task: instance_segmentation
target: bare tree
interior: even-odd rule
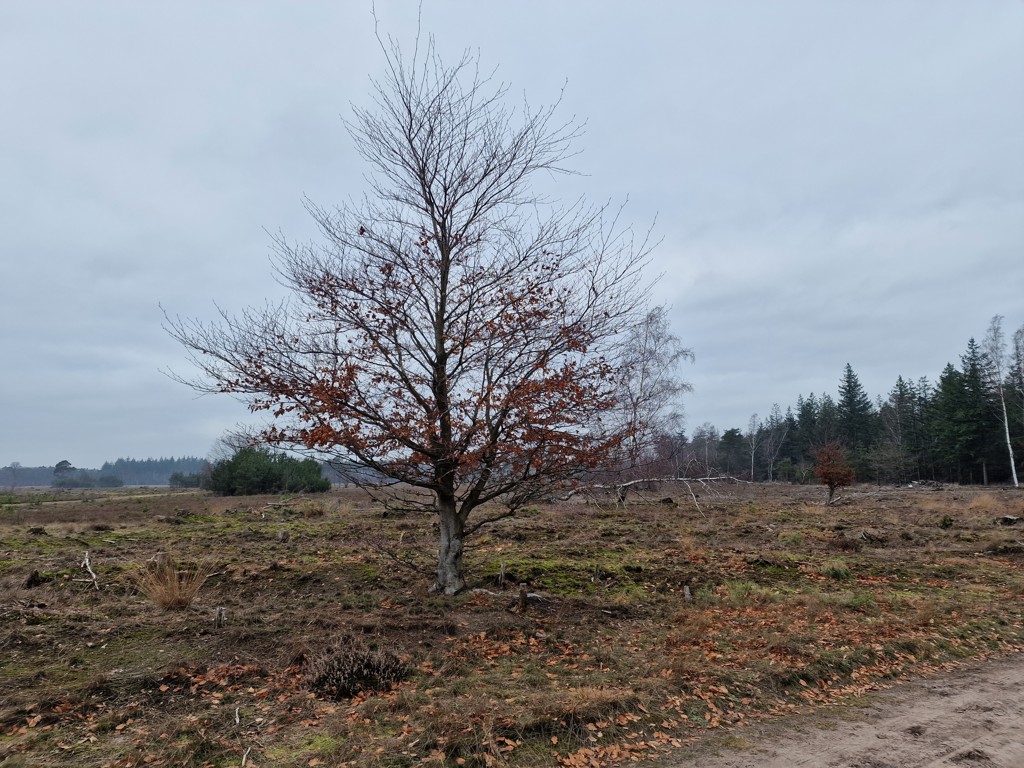
[[[753,413],[749,419],[747,432],[744,437],[746,441],[750,456],[750,479],[752,483],[756,480],[755,471],[755,459],[763,437],[763,432],[756,413]]]
[[[760,425],[763,444],[762,449],[768,465],[768,482],[774,481],[774,474],[775,464],[784,445],[789,429],[789,423],[783,415],[779,406],[776,402],[772,407],[769,418]]]
[[[259,445],[261,441],[261,435],[254,430],[240,425],[234,429],[225,431],[213,444],[207,454],[207,459],[212,463],[229,460],[242,449]]]
[[[703,476],[711,476],[713,467],[718,467],[718,450],[721,437],[716,427],[709,422],[705,422],[694,430],[690,443],[692,457],[701,467]]]
[[[524,503],[605,463],[632,434],[608,427],[603,415],[616,405],[625,364],[619,356],[625,331],[645,325],[647,285],[641,281],[649,243],[618,222],[619,211],[577,203],[560,208],[530,190],[535,174],[563,173],[578,126],[555,121],[555,108],[513,110],[505,106],[506,87],[480,75],[476,57],[464,56],[453,66],[444,64],[430,42],[406,59],[394,44],[386,48],[387,76],[374,83],[374,109],[357,109],[347,128],[370,170],[365,198],[330,210],[306,201],[324,242],[302,245],[275,238],[276,263],[281,280],[294,292],[294,301],[221,317],[212,323],[168,317],[168,331],[188,349],[202,376],[190,384],[203,391],[234,393],[274,419],[260,437],[269,443],[317,452],[364,471],[353,482],[382,478],[373,489],[437,515],[440,532],[435,590],[451,595],[465,588],[463,557],[465,538],[484,524],[513,514]],[[471,513],[487,503],[492,511],[471,522]]]
[[[651,309],[639,323],[631,328],[626,336],[619,362],[619,377],[617,389],[617,407],[602,418],[614,421],[613,428],[626,436],[614,459],[617,466],[612,466],[620,481],[636,481],[645,475],[670,473],[669,467],[656,466],[663,455],[664,436],[676,434],[682,427],[681,395],[691,390],[690,385],[679,377],[678,368],[680,361],[693,359],[693,355],[670,330],[667,313],[662,305]]]
[[[1002,329],[1002,315],[994,315],[991,321],[983,345],[986,378],[989,385],[997,394],[1002,416],[1006,445],[1009,456],[1012,479],[1015,488],[1019,486],[1012,443],[1010,435],[1009,418],[1006,402],[1005,381],[1008,364],[1005,339]]]

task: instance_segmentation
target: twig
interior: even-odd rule
[[[703,511],[699,504],[690,484],[685,480],[680,480],[686,487],[691,496],[694,505],[703,518],[707,520],[707,515]]]
[[[245,767],[247,763],[248,757],[252,749],[251,745],[245,751],[242,757],[241,764],[241,768]]]
[[[87,549],[84,558],[80,566],[86,569],[90,576],[91,580],[97,591],[100,590],[97,577],[91,567],[89,553]]]
[[[464,536],[468,536],[474,533],[482,527],[495,522],[515,516],[517,508],[511,508],[503,512],[495,515],[478,521],[472,526],[467,526],[464,532]]]
[[[384,556],[392,560],[396,563],[421,575],[431,575],[431,571],[426,566],[416,563],[410,558],[402,556],[381,542],[371,540],[366,542],[370,548],[379,554]],[[404,531],[402,535],[404,538]],[[400,537],[399,543],[401,543]]]

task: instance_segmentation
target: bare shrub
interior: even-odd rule
[[[182,567],[170,553],[160,553],[159,555],[139,568],[132,576],[136,589],[165,611],[182,610],[190,606],[213,569],[206,564],[195,564],[189,567]]]
[[[307,686],[320,696],[334,700],[346,700],[362,691],[375,691],[386,690],[405,679],[409,669],[400,659],[389,651],[369,648],[349,638],[343,638],[326,648],[320,655],[306,661],[304,672]]]
[[[843,552],[859,552],[863,547],[863,541],[855,537],[840,534],[828,540],[827,545],[831,549]]]

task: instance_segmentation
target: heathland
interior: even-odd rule
[[[479,531],[467,553],[469,590],[450,598],[427,593],[436,545],[432,517],[382,508],[355,488],[315,496],[218,498],[199,491],[142,490],[29,492],[0,496],[0,760],[11,766],[221,766],[610,765],[633,760],[669,765],[684,747],[741,736],[749,724],[842,701],[884,685],[1024,648],[1024,499],[1018,490],[980,487],[853,487],[838,504],[825,508],[822,487],[730,483],[711,486],[666,484],[621,504],[584,495],[540,505]]]

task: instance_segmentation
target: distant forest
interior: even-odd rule
[[[995,317],[981,345],[971,338],[958,364],[948,363],[934,383],[923,377],[913,380],[899,376],[886,396],[869,397],[850,363],[843,370],[835,397],[828,393],[801,395],[785,410],[775,403],[765,419],[753,413],[746,427],[733,427],[721,432],[711,423],[700,424],[691,434],[660,434],[649,455],[650,469],[658,473],[698,478],[723,474],[756,481],[812,482],[815,453],[827,444],[839,443],[859,481],[892,484],[927,481],[973,484],[1006,483],[1024,477],[1024,325],[1013,334],[1009,344],[1003,338],[1000,315]],[[35,486],[80,487],[116,487],[122,485],[161,485],[178,484],[202,473],[211,466],[204,458],[184,457],[105,462],[100,469],[77,469],[65,460],[52,467],[24,467],[16,462],[0,469],[0,488]],[[324,476],[338,484],[367,472],[354,466],[323,465]]]
[[[190,478],[196,479],[212,467],[207,459],[195,457],[136,460],[120,458],[113,462],[105,462],[100,469],[81,469],[64,460],[53,466],[26,467],[17,462],[0,469],[0,489],[10,489],[18,487],[64,487],[71,488],[175,485],[179,487],[190,485]],[[335,465],[324,463],[321,468],[324,476],[333,483],[343,484],[352,481],[354,477],[368,478],[369,470],[343,464]]]
[[[972,484],[1013,482],[1008,442],[1012,447],[1018,479],[1024,462],[1024,326],[1015,332],[1007,354],[997,316],[982,345],[970,339],[958,365],[948,363],[934,383],[923,377],[913,381],[900,376],[885,397],[867,395],[851,365],[845,365],[835,398],[829,394],[798,396],[795,404],[783,410],[775,403],[766,419],[753,415],[745,428],[734,427],[720,433],[710,422],[697,427],[690,436],[678,435],[670,448],[677,472],[696,477],[719,473],[750,479],[804,482],[811,479],[815,452],[827,443],[840,443],[859,481],[889,484],[928,481]]]
[[[105,487],[157,485],[169,485],[172,474],[190,475],[200,473],[208,464],[207,460],[197,457],[139,459],[119,459],[114,462],[105,462],[100,469],[78,469],[65,460],[54,466],[24,467],[16,462],[0,469],[0,487],[8,488],[21,487]]]

